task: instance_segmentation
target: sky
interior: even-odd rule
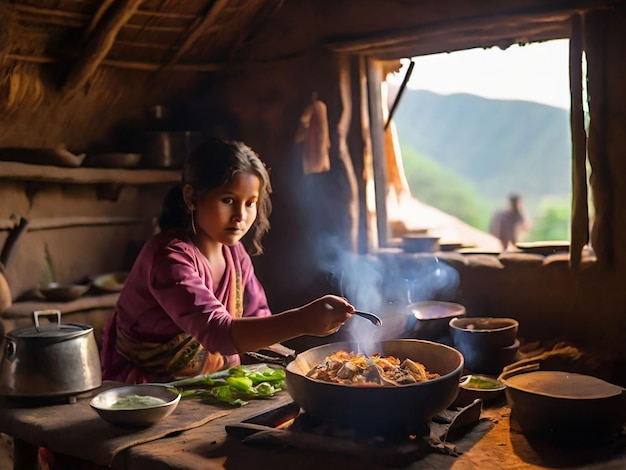
[[[445,95],[455,93],[467,93],[494,99],[515,99],[537,102],[565,109],[570,109],[569,82],[569,41],[565,39],[529,44],[522,46],[514,45],[504,50],[495,47],[490,49],[474,49],[449,53],[431,55],[414,58],[415,66],[408,87],[412,89],[422,89]],[[408,65],[408,59],[402,69],[393,78],[394,82],[401,83]]]

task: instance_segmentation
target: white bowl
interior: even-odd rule
[[[171,388],[159,385],[140,384],[118,387],[102,392],[95,396],[90,402],[90,406],[105,420],[113,424],[125,427],[144,427],[152,425],[167,417],[176,409],[181,397],[180,393]]]

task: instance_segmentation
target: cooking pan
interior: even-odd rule
[[[601,438],[611,434],[618,435],[626,421],[626,389],[593,376],[562,370],[553,370],[540,362],[527,359],[505,368],[498,378],[506,387],[506,397],[511,410],[511,429],[530,435],[537,435],[557,441],[563,440]]]
[[[354,342],[339,342],[318,346],[298,354],[286,367],[286,383],[288,392],[296,403],[309,414],[335,424],[367,432],[419,434],[423,431],[429,419],[453,403],[458,393],[458,385],[464,366],[464,359],[460,352],[443,344],[423,340],[401,339],[380,342],[371,351],[404,359],[408,358],[423,363],[429,371],[439,373],[440,377],[416,384],[397,386],[380,386],[346,385],[321,381],[305,376],[313,367],[324,361],[326,357],[340,350],[359,352],[359,344]]]

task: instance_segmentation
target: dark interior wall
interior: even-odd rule
[[[273,185],[271,229],[264,239],[265,255],[254,259],[257,271],[264,283],[273,309],[278,311],[301,304],[329,291],[326,273],[328,266],[329,241],[320,236],[335,218],[345,215],[348,194],[344,193],[346,173],[339,161],[339,143],[337,125],[343,111],[338,81],[339,65],[337,57],[321,47],[295,59],[274,62],[230,76],[221,83],[219,94],[235,117],[239,132],[236,138],[242,139],[258,152],[269,168]],[[331,169],[328,173],[304,176],[302,168],[302,147],[294,141],[301,115],[310,103],[314,94],[327,105],[331,145],[330,153]]]
[[[330,289],[317,244],[326,206],[342,217],[348,206],[332,192],[322,190],[302,176],[300,148],[293,142],[300,115],[315,93],[327,104],[331,135],[333,165],[325,188],[341,188],[342,175],[337,173],[338,142],[335,130],[344,111],[338,81],[340,66],[336,56],[317,42],[309,27],[331,32],[354,33],[372,28],[382,30],[411,25],[417,16],[422,21],[442,19],[448,15],[463,16],[499,11],[501,2],[459,2],[453,9],[450,2],[363,2],[360,9],[348,11],[349,1],[327,2],[305,1],[287,2],[273,25],[257,38],[258,47],[249,51],[251,57],[276,59],[217,77],[200,77],[172,74],[148,86],[148,75],[137,73],[128,74],[106,68],[89,88],[70,98],[57,94],[52,79],[44,78],[45,94],[41,102],[18,108],[0,117],[0,146],[35,146],[63,144],[78,152],[120,139],[132,129],[142,129],[147,106],[165,101],[173,104],[180,118],[209,131],[219,128],[226,136],[241,139],[253,147],[270,167],[274,186],[272,228],[265,240],[266,254],[254,260],[257,270],[266,287],[272,308],[277,311],[305,302]],[[621,15],[613,15],[608,32],[607,58],[609,110],[607,126],[612,179],[615,183],[614,199],[616,267],[596,266],[579,274],[569,271],[565,263],[543,269],[535,265],[496,270],[483,267],[460,267],[461,287],[458,298],[477,312],[519,318],[524,335],[542,337],[557,334],[579,340],[587,335],[592,342],[625,355],[622,332],[626,313],[626,253],[624,215],[626,204],[626,135],[623,131],[626,121],[626,66],[621,59],[626,51],[626,23]],[[9,282],[17,294],[40,278],[44,243],[52,243],[53,263],[67,279],[91,271],[116,270],[125,263],[123,253],[146,238],[150,229],[143,226],[115,227],[33,232],[29,235],[8,272]],[[0,218],[7,218],[13,211],[30,218],[55,217],[69,214],[140,215],[148,220],[156,214],[168,185],[124,187],[117,202],[99,200],[94,187],[52,184],[41,187],[33,200],[28,200],[25,183],[2,180],[0,184]],[[547,2],[515,2],[515,6],[539,6]],[[305,51],[295,56],[283,56],[304,44]],[[1,243],[7,232],[0,232]]]
[[[119,196],[115,201],[98,199],[95,185],[66,185],[54,183],[41,183],[35,192],[27,196],[26,183],[1,181],[0,186],[0,218],[7,218],[12,214],[28,219],[33,228],[22,235],[6,271],[6,276],[13,298],[18,299],[45,283],[53,281],[69,283],[106,272],[127,270],[142,244],[153,230],[153,218],[158,215],[161,201],[170,185],[159,185],[140,187],[129,185],[120,189]],[[42,222],[80,217],[95,218],[131,218],[133,223],[106,223],[88,226],[62,226],[58,228],[38,229]],[[0,232],[0,247],[4,244],[9,232]],[[48,263],[52,269],[52,274],[48,270]]]
[[[475,315],[511,316],[520,320],[522,333],[529,339],[564,339],[611,351],[624,361],[626,357],[626,347],[623,342],[626,322],[626,292],[623,288],[626,277],[626,227],[623,223],[626,200],[624,188],[626,137],[623,132],[626,102],[622,84],[626,78],[626,66],[619,59],[626,51],[625,21],[623,14],[611,14],[607,29],[605,57],[594,57],[594,61],[606,69],[607,103],[606,126],[612,200],[611,217],[614,222],[611,226],[615,256],[613,266],[592,263],[577,271],[570,270],[567,261],[533,264],[522,263],[495,269],[483,266],[459,267],[461,282],[457,299],[467,304]],[[263,154],[266,148],[277,149],[276,155],[290,155],[292,133],[282,134],[293,125],[291,118],[299,108],[292,103],[303,103],[309,91],[327,79],[325,75],[320,76],[317,72],[327,70],[333,59],[328,55],[326,66],[318,61],[310,61],[307,56],[265,69],[271,71],[266,83],[243,75],[235,78],[229,83],[238,85],[227,95],[240,111],[249,98],[241,90],[252,89],[252,95],[266,93],[268,89],[281,88],[279,93],[288,100],[274,102],[272,115],[281,119],[274,120],[264,119],[262,125],[251,110],[243,119],[251,124],[243,126],[243,138],[251,142]],[[291,258],[293,253],[306,259],[305,247],[289,217],[300,209],[281,199],[277,198],[282,215],[275,215],[273,232],[268,239],[268,255],[259,261],[260,272],[271,295],[281,293],[275,304],[289,306],[303,300],[294,294],[292,303],[281,296],[289,295],[290,285],[300,284],[304,273]],[[283,165],[279,175],[273,174],[277,194],[287,194],[284,177],[287,173]],[[390,13],[392,5],[386,15],[381,15],[381,20],[398,24],[403,21]],[[378,7],[369,5],[360,13],[375,16]],[[309,4],[311,17],[324,8]],[[323,28],[332,28],[334,16],[323,23]],[[596,192],[603,191],[602,181],[594,181]],[[516,6],[529,5],[540,6],[535,2],[515,2]],[[284,270],[284,257],[289,257],[289,274]],[[291,94],[281,89],[291,85],[295,91]],[[292,96],[301,90],[301,102]],[[327,95],[322,98],[338,99],[338,95]],[[463,5],[454,13],[462,16]],[[478,8],[490,8],[489,4],[481,4]],[[291,47],[290,43],[280,45],[283,49]],[[432,10],[443,14],[442,7]],[[267,134],[264,125],[271,129]]]

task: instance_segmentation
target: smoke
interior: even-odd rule
[[[454,298],[459,282],[459,275],[455,268],[444,262],[431,253],[409,254],[398,254],[379,256],[350,254],[336,255],[329,269],[332,285],[358,309],[368,311],[379,315],[383,321],[382,327],[376,327],[364,319],[354,316],[345,325],[355,341],[361,344],[372,344],[378,341],[410,336],[415,320],[408,307],[411,303],[427,300],[450,300]]]

